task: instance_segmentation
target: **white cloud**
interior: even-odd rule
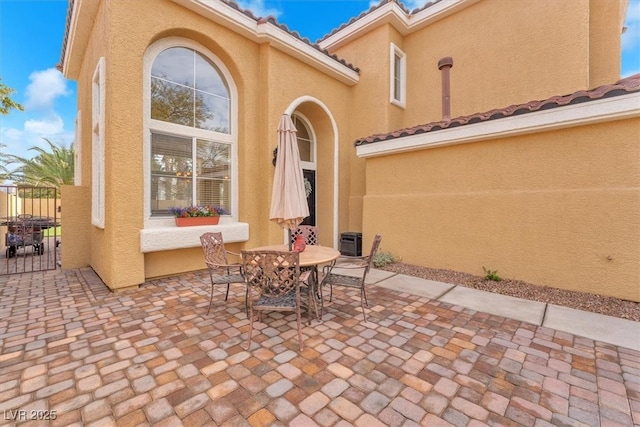
[[[66,81],[58,70],[54,68],[45,70],[32,72],[29,78],[32,82],[27,86],[25,108],[27,111],[32,110],[52,110],[55,98],[62,96],[70,95]]]
[[[33,119],[25,121],[24,128],[26,133],[45,137],[54,136],[63,132],[64,128],[64,124],[62,119],[58,114],[53,114],[41,120],[33,120]]]
[[[262,17],[273,16],[277,18],[281,15],[281,11],[277,9],[273,8],[266,8],[263,0],[242,0],[237,2],[239,6],[244,9],[249,9],[257,17]]]
[[[428,2],[426,1],[433,1],[431,0],[403,0],[401,2],[405,8],[409,10],[410,12],[414,10],[414,9],[421,8]],[[380,0],[370,0],[369,4],[369,8],[374,7],[372,6],[377,6],[380,4]]]
[[[74,140],[74,134],[64,130],[64,123],[62,118],[56,114],[51,114],[43,119],[29,119],[24,122],[22,130],[16,127],[3,127],[0,131],[0,141],[7,146],[5,152],[23,157],[29,158],[38,153],[28,150],[32,147],[37,146],[48,150],[48,146],[42,138],[45,138],[57,144],[66,144],[68,147]]]

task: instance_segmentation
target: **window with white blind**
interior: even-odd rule
[[[232,99],[229,83],[230,77],[217,57],[185,40],[182,45],[175,45],[171,42],[156,44],[149,75],[149,96],[148,100],[150,149],[149,162],[149,204],[151,217],[170,216],[169,207],[185,207],[193,205],[214,205],[223,207],[227,214],[236,217],[236,191],[237,150],[233,126]]]

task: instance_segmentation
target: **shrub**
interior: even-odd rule
[[[389,252],[378,251],[375,256],[373,262],[374,266],[380,268],[378,267],[383,267],[389,264],[390,264],[394,263],[398,261],[394,255]]]
[[[483,269],[485,273],[485,280],[489,280],[498,282],[502,280],[502,278],[497,274],[497,270],[492,270],[486,269],[483,265]]]

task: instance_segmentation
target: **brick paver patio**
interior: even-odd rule
[[[218,290],[209,316],[205,316],[209,292],[208,276],[204,271],[150,281],[138,289],[111,294],[91,269],[0,276],[0,425],[166,426],[241,425],[342,426],[480,425],[569,426],[640,426],[640,353],[561,332],[373,286],[369,288],[369,322],[363,324],[356,292],[334,290],[334,301],[325,307],[324,322],[304,327],[304,352],[297,351],[295,316],[274,313],[254,325],[257,329],[250,352],[245,349],[248,323],[244,310],[244,288],[234,284],[227,303]],[[50,415],[55,421],[34,420]]]

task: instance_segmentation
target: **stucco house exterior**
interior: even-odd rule
[[[136,286],[151,278],[204,268],[199,238],[204,231],[221,231],[230,250],[284,242],[284,232],[268,220],[274,157],[280,115],[290,114],[297,126],[304,172],[313,184],[311,221],[319,227],[321,244],[337,247],[341,232],[360,231],[366,248],[375,234],[383,234],[383,247],[409,263],[481,274],[483,264],[506,276],[541,284],[606,294],[638,301],[640,276],[640,152],[638,148],[638,86],[632,78],[614,88],[620,74],[620,41],[627,0],[508,1],[496,0],[439,0],[410,12],[399,1],[383,1],[313,44],[270,17],[257,17],[232,2],[220,0],[71,0],[60,67],[66,77],[78,82],[76,183],[61,190],[64,206],[62,268],[91,266],[112,290]],[[221,203],[228,212],[217,226],[175,227],[167,207],[184,204]],[[571,99],[566,105],[556,102],[552,118],[547,107],[513,113],[507,108],[560,95]],[[600,88],[584,103],[569,94]],[[597,111],[569,111],[584,104]],[[512,121],[526,116],[535,124]],[[478,115],[496,110],[500,117]]]

